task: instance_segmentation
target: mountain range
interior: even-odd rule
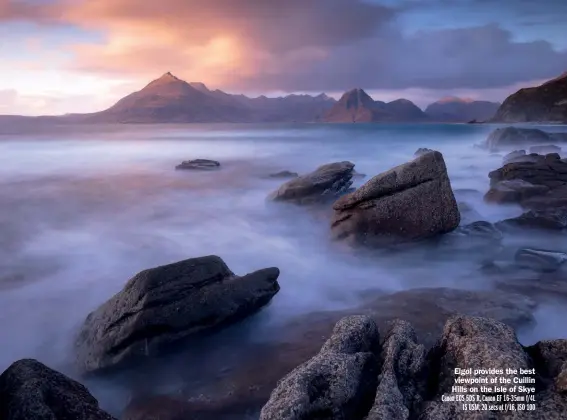
[[[109,108],[99,112],[84,114],[68,114],[61,116],[26,117],[20,116],[0,116],[1,126],[28,124],[32,121],[40,123],[84,123],[88,124],[107,123],[282,123],[300,122],[359,123],[384,122],[465,122],[475,121],[506,122],[544,121],[567,122],[567,73],[538,87],[522,89],[509,97],[501,104],[487,101],[476,101],[451,97],[442,99],[429,105],[423,110],[407,99],[399,99],[389,102],[375,100],[360,88],[349,90],[337,101],[323,93],[317,96],[292,94],[284,97],[271,98],[264,96],[251,98],[241,94],[231,94],[218,90],[210,90],[205,84],[198,82],[188,83],[167,72],[141,89],[126,96]]]

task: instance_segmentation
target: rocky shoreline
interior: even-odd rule
[[[503,166],[489,173],[490,187],[483,199],[492,205],[517,205],[524,209],[524,214],[492,224],[484,220],[461,198],[466,192],[453,191],[443,156],[438,150],[418,149],[413,160],[376,175],[359,188],[352,188],[355,164],[347,161],[325,164],[304,176],[287,170],[266,176],[270,178],[292,178],[267,197],[269,204],[323,209],[329,213],[329,235],[333,243],[353,251],[402,253],[419,249],[434,258],[462,253],[479,256],[477,276],[482,276],[490,287],[470,285],[468,290],[447,287],[415,288],[399,292],[368,294],[361,306],[348,310],[307,314],[285,325],[278,343],[249,345],[237,351],[249,352],[247,360],[219,380],[229,391],[224,395],[137,395],[120,418],[124,420],[239,419],[386,419],[558,419],[567,418],[567,339],[542,341],[523,347],[516,338],[519,331],[535,327],[534,311],[549,298],[567,299],[567,249],[512,248],[504,239],[518,232],[549,232],[562,237],[567,229],[567,162],[549,141],[562,142],[567,138],[530,129],[507,128],[494,131],[482,146],[489,152],[512,151],[503,160]],[[220,256],[203,256],[149,269],[132,276],[122,290],[86,317],[74,343],[76,368],[81,375],[94,376],[136,368],[181,346],[187,350],[244,320],[254,318],[285,286],[286,267],[263,268],[242,276],[234,274]],[[45,419],[113,419],[83,385],[33,359],[16,360],[0,377],[0,420]],[[536,411],[508,413],[499,411],[463,412],[457,402],[441,402],[442,395],[449,394],[455,379],[454,368],[536,369]],[[197,159],[183,162],[177,169],[222,170],[220,162]]]

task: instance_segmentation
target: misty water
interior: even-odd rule
[[[502,158],[472,146],[484,140],[494,126],[478,125],[358,125],[204,126],[140,126],[55,128],[39,132],[0,135],[0,233],[0,366],[2,370],[19,358],[32,357],[73,376],[73,339],[85,316],[123,287],[126,281],[140,270],[184,259],[212,254],[221,256],[235,273],[243,274],[268,266],[279,266],[281,291],[244,331],[237,326],[225,334],[232,349],[200,355],[198,364],[220,369],[238,355],[238,347],[248,342],[278,339],[279,328],[295,316],[325,310],[339,310],[358,306],[367,291],[395,291],[424,286],[447,286],[461,288],[487,288],[481,281],[471,281],[471,274],[478,270],[478,261],[473,255],[427,258],[414,253],[388,256],[350,252],[335,246],[329,239],[329,221],[326,215],[303,208],[265,202],[265,197],[285,181],[265,178],[268,174],[284,170],[306,173],[327,162],[349,160],[356,164],[356,170],[369,176],[354,181],[358,187],[372,176],[411,159],[416,149],[424,146],[443,152],[454,190],[478,190],[457,197],[468,203],[487,221],[494,222],[521,214],[517,206],[494,206],[483,203],[482,197],[489,185],[488,172],[500,167]],[[550,304],[536,311],[537,328],[521,340],[530,343],[539,339],[567,337],[566,311],[563,306]],[[118,412],[131,398],[129,386],[114,379],[83,379],[104,408]],[[220,160],[223,169],[211,172],[174,171],[175,164],[194,157]],[[176,388],[176,376],[165,364],[160,371],[164,378],[152,377],[153,392],[173,392]],[[548,248],[560,249],[562,243],[535,236],[515,238],[521,246],[546,242]]]

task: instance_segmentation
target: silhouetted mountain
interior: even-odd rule
[[[447,97],[428,105],[425,112],[432,120],[442,122],[467,122],[472,120],[481,121],[485,121],[494,117],[501,103],[485,101],[476,101],[469,99],[465,99],[454,97]]]
[[[536,87],[524,88],[509,96],[502,104],[492,120],[494,122],[505,122],[509,123],[520,122],[558,122],[567,123],[567,72],[560,76]]]
[[[324,122],[338,122],[342,123],[361,122],[400,122],[425,121],[428,119],[421,109],[410,101],[405,99],[399,99],[388,103],[373,100],[364,90],[357,88],[346,92],[334,106],[324,115]]]

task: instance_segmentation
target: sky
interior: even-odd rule
[[[204,82],[208,87],[234,93],[272,96],[293,93],[326,93],[339,98],[344,91],[357,87],[363,88],[376,99],[388,101],[403,97],[422,107],[442,97],[453,96],[499,101],[522,87],[536,85],[567,71],[567,0],[158,0],[0,0],[0,114],[47,115],[101,110],[168,71],[184,80]]]

